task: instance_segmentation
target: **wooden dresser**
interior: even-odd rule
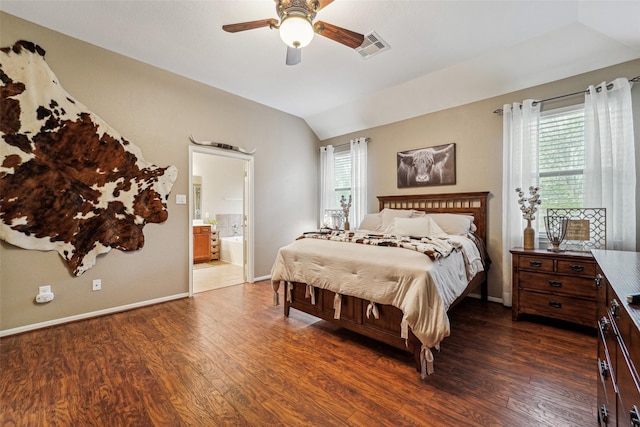
[[[597,290],[595,284],[595,261],[590,253],[568,251],[556,253],[544,249],[526,250],[515,248],[510,251],[512,255],[512,317],[514,321],[520,319],[523,314],[530,314],[544,316],[571,322],[595,328],[598,316],[596,309]]]
[[[211,226],[207,225],[199,225],[197,226],[193,226],[193,251],[194,263],[208,262],[210,260],[211,252]]]
[[[627,303],[627,295],[640,293],[640,253],[602,250],[592,250],[597,265],[596,280],[598,288],[598,357],[597,366],[599,379],[597,395],[598,409],[598,421],[600,426],[640,426],[640,377],[638,373],[640,366],[640,306]]]

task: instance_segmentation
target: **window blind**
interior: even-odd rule
[[[584,138],[584,107],[580,105],[568,108],[553,110],[541,116],[539,130],[539,158],[540,188],[544,189],[541,209],[544,213],[547,208],[570,207],[582,207],[583,201]]]
[[[334,165],[335,187],[336,206],[340,207],[340,198],[344,195],[347,200],[351,192],[351,155],[349,151],[334,153],[335,164]]]

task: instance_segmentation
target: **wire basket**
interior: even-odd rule
[[[568,218],[564,216],[544,216],[545,227],[548,239],[552,247],[547,249],[550,251],[555,252],[561,252],[560,245],[565,239],[567,230]]]
[[[344,224],[344,213],[342,209],[326,209],[324,212],[324,217],[323,226],[335,230],[342,229]]]

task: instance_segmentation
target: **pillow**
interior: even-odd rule
[[[358,228],[358,229],[363,230],[374,230],[372,231],[378,230],[381,224],[381,219],[380,215],[376,213],[377,214],[365,214],[363,219]]]
[[[470,232],[477,230],[477,228],[473,222],[474,218],[475,217],[468,215],[441,213],[431,213],[426,216],[431,217],[436,223],[446,234],[453,235],[466,235]]]
[[[446,234],[436,223],[433,219],[427,216],[414,218],[402,218],[396,217],[390,226],[385,230],[385,234],[392,234],[400,236],[423,237],[429,236],[432,237],[437,237],[446,236]]]
[[[378,230],[382,231],[387,229],[391,224],[395,218],[409,218],[414,210],[405,210],[384,208],[380,213],[381,223]]]

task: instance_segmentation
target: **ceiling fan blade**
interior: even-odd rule
[[[321,21],[317,21],[314,25],[315,32],[320,35],[345,45],[354,49],[360,47],[364,40],[364,35]]]
[[[319,5],[316,11],[318,11],[322,9],[333,2],[335,0],[318,0],[318,3]]]
[[[293,47],[287,46],[286,65],[291,65],[289,66],[295,65],[301,62],[301,53],[302,49]]]
[[[277,26],[278,22],[276,19],[270,18],[271,19],[266,19],[254,21],[233,24],[223,25],[222,28],[225,31],[232,33],[248,30],[265,27]]]

